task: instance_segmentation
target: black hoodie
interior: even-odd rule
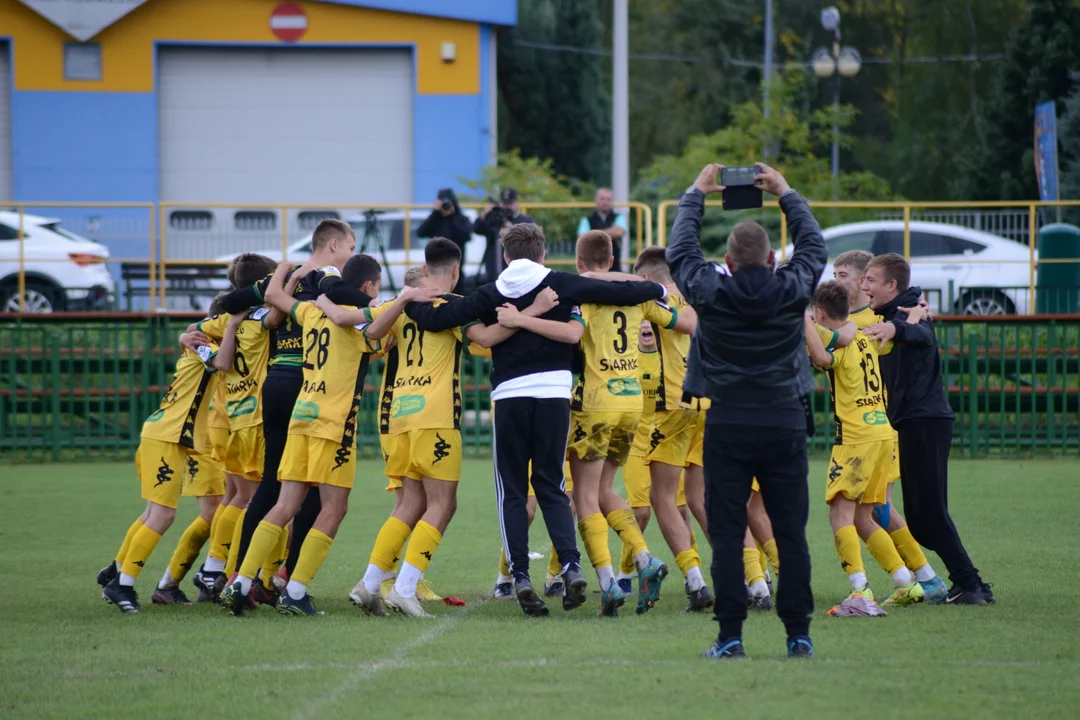
[[[804,199],[792,190],[779,198],[795,248],[790,260],[775,272],[765,267],[738,269],[730,276],[704,258],[699,244],[704,204],[700,190],[686,192],[679,204],[667,256],[674,281],[698,315],[698,326],[691,343],[683,391],[695,397],[709,397],[716,406],[765,412],[796,407],[814,387],[804,340],[804,312],[827,261],[827,249],[818,224]]]
[[[880,308],[874,309],[888,322],[892,322],[896,329],[892,350],[878,356],[887,392],[887,415],[891,425],[897,429],[903,421],[919,418],[935,418],[952,419],[954,414],[947,400],[942,377],[941,359],[932,321],[926,320],[918,324],[908,324],[905,315],[898,313],[898,307],[915,307],[922,295],[921,287],[911,287]]]

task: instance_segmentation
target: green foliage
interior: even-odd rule
[[[765,148],[771,147],[769,163],[784,174],[790,185],[811,200],[828,200],[835,196],[842,200],[879,200],[894,199],[887,181],[867,171],[841,172],[838,184],[832,177],[829,157],[818,153],[817,148],[831,145],[834,114],[832,107],[816,111],[807,116],[797,110],[792,101],[802,86],[801,77],[793,74],[774,84],[771,92],[769,118],[765,117],[761,104],[756,101],[745,102],[732,109],[730,122],[724,128],[711,133],[691,135],[680,155],[661,155],[641,171],[633,198],[653,203],[678,197],[693,181],[700,169],[709,162],[719,162],[727,166],[748,165],[764,160]],[[731,227],[742,219],[753,217],[767,227],[776,244],[780,241],[779,214],[773,211],[734,213],[711,213],[707,215],[702,238],[704,248],[719,254]],[[848,146],[851,141],[849,130],[856,115],[855,108],[842,105],[836,115],[841,146]],[[831,218],[833,223],[865,219],[866,211],[846,211]]]
[[[1080,71],[1072,73],[1073,91],[1058,107],[1059,169],[1060,199],[1080,199]],[[1080,225],[1080,208],[1068,208],[1062,212],[1063,220]]]

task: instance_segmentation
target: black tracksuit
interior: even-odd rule
[[[264,461],[263,478],[248,505],[241,532],[237,568],[242,563],[252,536],[258,525],[278,500],[280,489],[277,472],[287,440],[290,417],[303,382],[303,372],[300,364],[302,327],[293,322],[287,322],[271,332],[270,365],[260,394],[263,405]],[[367,307],[372,298],[345,284],[338,273],[315,270],[300,281],[294,293],[297,301],[313,301],[321,294],[326,294],[334,303]],[[295,568],[303,542],[321,510],[319,492],[309,492],[294,520],[286,566],[290,575]],[[222,306],[225,312],[235,313],[262,303],[270,280],[270,275],[255,285],[235,290],[223,299]]]
[[[691,344],[683,393],[712,400],[706,423],[704,465],[709,533],[713,546],[712,577],[716,592],[715,613],[722,639],[740,636],[748,610],[742,554],[752,478],[756,477],[775,532],[782,572],[777,593],[777,612],[790,637],[807,635],[813,606],[807,539],[808,501],[805,397],[814,388],[802,331],[805,309],[827,261],[827,249],[818,225],[804,199],[792,191],[779,198],[795,247],[789,262],[774,272],[764,267],[738,268],[729,276],[704,259],[699,243],[705,198],[697,189],[686,192],[679,205],[667,255],[674,281],[698,314],[698,326]]]
[[[453,201],[454,212],[449,215],[444,215],[438,210],[433,210],[429,216],[417,229],[416,235],[421,238],[429,238],[442,237],[450,240],[458,246],[462,254],[462,268],[457,285],[452,292],[460,295],[464,294],[466,269],[464,261],[466,244],[472,237],[472,227],[467,217],[462,214],[457,203]]]
[[[500,513],[500,528],[511,571],[516,580],[529,577],[527,500],[530,460],[532,464],[531,481],[550,537],[563,566],[580,563],[573,515],[565,492],[564,465],[570,421],[571,369],[574,346],[521,330],[492,349],[493,450],[496,498]],[[437,306],[411,302],[405,311],[423,331],[442,331],[478,320],[487,325],[497,324],[496,308],[508,302],[520,309],[528,308],[542,289],[552,287],[558,294],[560,303],[543,318],[567,323],[575,305],[587,303],[628,306],[664,297],[666,290],[655,282],[608,282],[585,279],[571,274],[551,271],[532,261],[518,260],[510,264],[495,283],[484,285],[471,295]]]
[[[898,308],[915,306],[923,291],[916,287],[907,290],[877,310],[887,322],[892,322],[897,329],[891,352],[880,355],[879,360],[887,392],[887,415],[899,438],[900,466],[905,518],[915,539],[923,546],[939,554],[949,572],[951,583],[965,590],[977,590],[982,582],[965,549],[948,510],[948,464],[953,432],[954,416],[944,390],[939,350],[932,322],[927,320],[914,326],[906,322],[906,316],[898,312]]]

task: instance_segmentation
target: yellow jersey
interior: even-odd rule
[[[655,405],[656,412],[679,409],[691,340],[691,335],[678,332],[671,328],[664,328],[654,322],[653,329],[656,339],[661,369],[659,374],[660,378]],[[672,311],[677,314],[681,310],[689,305],[683,298],[670,293],[666,300]],[[708,399],[694,400],[693,409],[707,409],[710,405]]]
[[[263,420],[260,388],[265,380],[269,361],[271,341],[271,330],[265,326],[264,322],[270,311],[267,307],[252,309],[236,329],[236,348],[233,363],[225,374],[226,396],[225,409],[229,419],[229,427],[233,431],[261,424]],[[231,318],[230,314],[221,314],[202,321],[196,325],[198,329],[212,339],[221,341]]]
[[[207,410],[208,414],[207,428],[229,429],[229,419],[226,410],[226,386],[223,373],[215,373],[211,378],[209,387],[207,392],[210,396],[210,402]]]
[[[297,301],[291,309],[290,316],[302,329],[303,349],[302,361],[303,383],[294,406],[289,426],[288,433],[323,438],[347,447],[355,447],[356,421],[370,357],[378,348],[369,343],[362,331],[365,325],[343,328],[336,325],[312,303]],[[350,306],[342,306],[346,309],[356,309]]]
[[[199,347],[198,353],[185,349],[178,359],[172,383],[166,390],[158,409],[145,420],[140,437],[178,444],[191,451],[209,453],[209,443],[207,419],[209,403],[203,403],[214,370],[208,365],[219,350],[216,345]]]
[[[647,320],[655,326],[670,330],[677,323],[678,311],[659,301],[651,301],[637,306],[622,307],[588,304],[580,306],[580,316],[586,328],[579,345],[584,358],[584,365],[573,393],[571,404],[572,409],[589,412],[639,412],[642,404],[642,393],[638,376],[638,338],[642,319]]]
[[[641,416],[638,427],[635,433],[630,455],[643,457],[648,454],[650,447],[650,438],[655,411],[657,394],[660,382],[660,368],[659,353],[655,351],[639,351],[638,362],[638,378],[642,393],[643,404]]]
[[[869,305],[863,307],[849,312],[848,320],[854,323],[860,331],[870,326],[878,323],[882,321],[882,317],[877,314]]]
[[[380,401],[379,424],[381,434],[397,434],[416,429],[460,429],[462,408],[460,375],[463,343],[461,328],[455,328],[440,332],[426,332],[403,313],[395,321],[390,332],[396,339],[396,345],[387,353],[382,393]],[[390,302],[371,308],[366,308],[364,312],[368,322],[374,321],[390,307]],[[436,299],[434,305],[445,304],[446,300]]]
[[[815,329],[832,358],[832,365],[827,371],[835,423],[834,445],[849,445],[893,439],[893,432],[886,415],[884,389],[879,369],[876,345],[859,331],[850,345],[843,348],[835,348],[837,332],[815,324]]]

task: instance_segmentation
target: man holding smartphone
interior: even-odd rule
[[[714,552],[712,571],[716,591],[715,614],[720,626],[719,638],[704,654],[715,659],[743,657],[742,626],[747,616],[743,549],[752,479],[756,477],[773,527],[782,569],[776,610],[786,629],[788,657],[813,657],[808,625],[813,608],[810,580],[810,561],[805,530],[808,517],[808,477],[805,399],[814,386],[803,338],[804,312],[827,261],[827,249],[818,224],[804,199],[790,188],[780,173],[760,163],[754,179],[760,189],[777,196],[795,246],[791,259],[777,271],[768,233],[755,221],[740,222],[729,235],[725,260],[730,276],[705,259],[699,244],[706,195],[726,189],[717,182],[721,165],[707,164],[679,203],[667,256],[676,285],[698,314],[698,329],[691,344],[682,394],[712,400],[706,419],[704,462],[708,524]]]

